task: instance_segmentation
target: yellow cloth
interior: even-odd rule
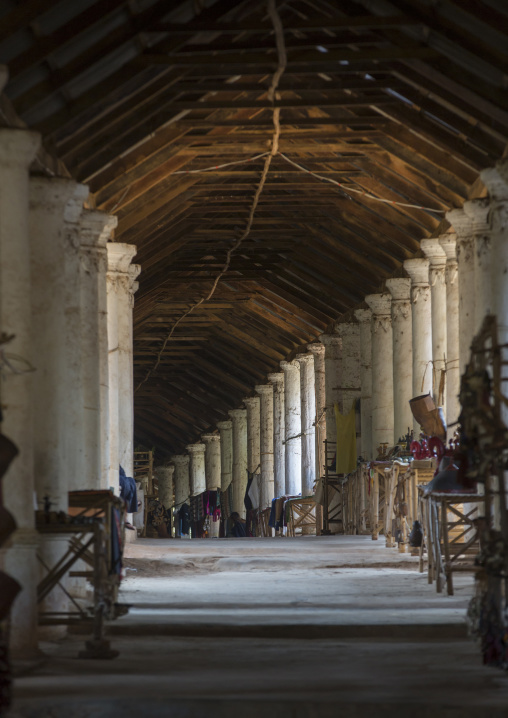
[[[356,402],[353,403],[348,415],[342,415],[337,404],[334,405],[337,431],[336,473],[340,474],[345,474],[355,471],[357,464],[356,435],[356,421],[355,412]]]

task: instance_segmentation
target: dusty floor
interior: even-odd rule
[[[196,718],[218,716],[312,718],[361,718],[381,718],[397,716],[463,718],[508,716],[508,675],[482,666],[478,647],[465,636],[465,611],[473,585],[471,576],[461,576],[456,582],[456,596],[438,595],[417,570],[417,559],[365,537],[339,537],[181,541],[143,540],[129,546],[121,599],[132,606],[128,615],[111,625],[111,639],[121,656],[113,661],[84,661],[76,658],[83,637],[72,636],[60,643],[43,645],[48,657],[18,677],[12,718],[76,718],[124,716]]]

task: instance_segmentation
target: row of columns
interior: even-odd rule
[[[139,268],[131,263],[136,247],[108,242],[117,219],[105,213],[84,208],[89,192],[87,187],[65,178],[30,177],[29,170],[41,141],[38,134],[27,130],[4,128],[0,130],[0,330],[13,338],[6,347],[7,363],[0,373],[0,396],[2,408],[2,432],[15,442],[20,452],[3,479],[3,500],[19,526],[3,558],[6,571],[19,581],[23,590],[13,606],[11,644],[15,655],[29,655],[37,649],[37,612],[36,589],[39,573],[36,551],[46,565],[53,566],[66,548],[59,537],[39,537],[35,530],[34,508],[42,509],[45,499],[53,511],[67,511],[69,490],[119,488],[118,464],[122,462],[128,475],[133,473],[132,305]],[[64,610],[67,598],[63,591],[50,594],[45,610]]]

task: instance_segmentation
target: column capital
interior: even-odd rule
[[[189,455],[185,455],[181,454],[183,455],[175,455],[171,456],[171,461],[175,464],[175,468],[177,466],[181,466],[188,465],[190,460],[190,459]]]
[[[439,238],[439,242],[445,253],[446,254],[447,262],[453,261],[457,262],[457,236],[455,232],[443,234]]]
[[[107,244],[108,260],[108,273],[112,273],[127,274],[133,258],[137,252],[137,247],[131,244],[115,242],[111,242]]]
[[[490,231],[491,228],[489,220],[489,214],[491,206],[490,200],[486,198],[472,200],[464,202],[464,210],[466,214],[472,222],[473,234],[482,234]]]
[[[473,223],[471,217],[468,216],[463,208],[455,209],[446,212],[446,218],[450,223],[455,231],[459,242],[472,236],[473,232]]]
[[[216,423],[217,428],[221,431],[228,430],[232,429],[232,421],[230,420],[224,420]]]
[[[204,444],[209,444],[215,442],[220,442],[220,435],[218,434],[204,434],[202,435],[201,436],[201,440],[206,443]]]
[[[163,465],[155,467],[154,471],[157,475],[158,472],[168,472],[172,475],[174,473],[175,469],[175,465],[171,463],[169,464]]]
[[[372,318],[372,310],[369,308],[359,308],[354,311],[355,316],[360,324],[370,323]]]
[[[345,339],[358,334],[359,326],[357,322],[342,322],[335,325],[335,332],[339,335],[341,339]]]
[[[242,400],[247,409],[256,409],[260,404],[260,398],[257,396],[253,397],[247,397]]]
[[[112,231],[118,225],[118,218],[105,212],[94,210],[84,210],[80,218],[80,225],[83,236],[82,246],[88,246],[100,248],[105,248]]]
[[[380,316],[385,315],[390,316],[391,308],[391,295],[388,293],[377,293],[368,295],[364,298],[372,311],[374,318]]]
[[[135,264],[131,264],[128,269],[127,276],[128,280],[127,285],[128,290],[133,296],[139,288],[139,284],[136,280],[139,275],[141,271],[141,265]]]
[[[300,364],[295,360],[291,360],[293,361],[282,361],[280,362],[280,366],[283,371],[284,372],[295,371],[299,371],[300,369]]]
[[[498,161],[494,167],[490,167],[485,169],[480,172],[480,177],[487,189],[490,198],[494,201],[499,201],[508,200],[508,162],[505,158]]]
[[[427,258],[412,258],[404,261],[403,265],[406,272],[410,275],[413,287],[416,285],[424,285],[429,284],[429,269],[430,263]]]
[[[333,345],[342,347],[342,337],[336,334],[321,334],[319,338],[322,343],[326,346],[331,346]]]
[[[273,395],[273,384],[265,384],[263,385],[255,385],[255,390],[258,394],[262,396]]]
[[[284,381],[284,373],[282,372],[273,372],[275,373],[270,373],[267,375],[268,381],[272,383],[273,384],[282,384]]]
[[[0,165],[7,166],[20,166],[28,169],[41,145],[41,136],[39,133],[25,129],[0,127]]]
[[[313,353],[308,352],[310,353],[302,353],[295,355],[295,359],[300,365],[305,364],[310,365],[308,364],[314,363],[314,357]]]
[[[401,277],[390,278],[385,281],[385,284],[392,298],[392,305],[396,302],[409,302],[410,298],[411,282],[411,278]]]
[[[307,345],[307,349],[314,355],[324,355],[325,349],[325,347],[323,343],[319,342],[314,342],[316,343],[311,343]]]
[[[236,409],[229,410],[228,414],[231,418],[233,420],[238,420],[243,419],[247,417],[247,409],[238,408]]]
[[[30,209],[37,209],[41,207],[45,210],[60,215],[65,222],[73,224],[78,222],[83,211],[83,204],[89,193],[88,187],[66,178],[49,178],[36,176],[30,178]]]
[[[440,243],[439,238],[427,238],[421,240],[420,246],[427,259],[429,260],[430,266],[432,268],[444,267],[446,263],[446,254]]]
[[[193,443],[195,444],[190,444],[185,447],[187,451],[191,454],[198,453],[204,453],[206,449],[206,445],[203,443]]]

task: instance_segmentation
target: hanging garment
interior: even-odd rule
[[[344,415],[340,412],[337,404],[334,405],[337,431],[336,474],[347,474],[352,472],[356,469],[357,463],[356,436],[356,403],[354,401],[348,414]]]

